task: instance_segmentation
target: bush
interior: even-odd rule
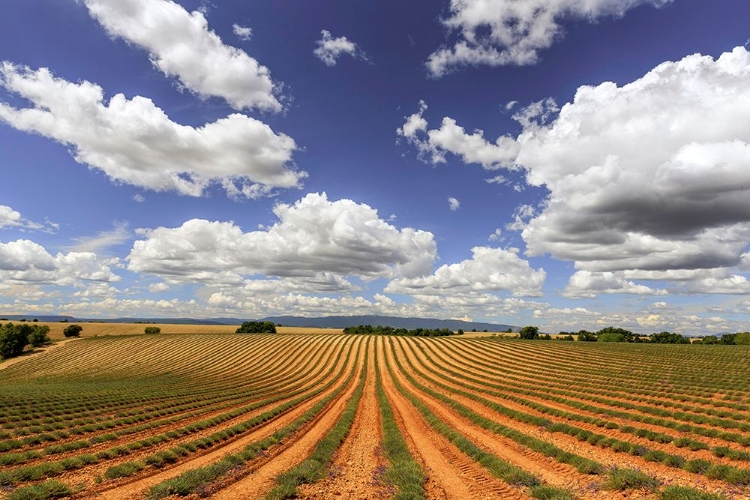
[[[720,495],[703,492],[690,487],[680,486],[669,486],[662,491],[660,497],[661,500],[722,500],[725,498]]]
[[[236,333],[276,333],[276,325],[272,322],[267,322],[249,321],[247,322],[243,322],[241,326],[236,330]]]
[[[66,338],[75,337],[79,337],[83,329],[84,328],[79,325],[75,324],[67,326],[64,330],[63,333]]]
[[[8,323],[0,328],[0,356],[5,359],[17,356],[21,354],[26,346],[29,342],[28,336],[32,329],[31,325],[15,325]]]
[[[161,331],[162,330],[158,327],[145,327],[144,332],[146,334],[159,334]]]

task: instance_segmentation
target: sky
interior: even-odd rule
[[[551,332],[620,326],[643,334],[667,330],[694,335],[750,330],[750,4],[745,0],[469,0],[347,2],[148,0],[26,0],[1,2],[0,37],[0,314],[59,314],[87,318],[142,317],[247,318],[373,314],[461,319],[538,327]]]

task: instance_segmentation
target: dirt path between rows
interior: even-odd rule
[[[247,446],[268,436],[297,419],[318,402],[336,390],[337,386],[333,385],[331,388],[258,427],[249,434],[205,454],[171,468],[147,477],[95,494],[96,498],[107,500],[126,500],[143,498],[144,492],[153,486],[167,480],[175,477],[189,470],[205,466],[218,461],[228,454],[239,452]],[[344,373],[348,373],[354,360],[351,360]],[[352,359],[355,355],[352,351]]]
[[[13,365],[30,359],[34,359],[73,341],[80,340],[80,338],[68,338],[40,348],[36,348],[32,351],[10,359],[4,360],[0,365],[0,370],[3,370]]]
[[[380,367],[384,389],[395,413],[403,424],[401,432],[413,442],[427,474],[439,485],[441,492],[428,491],[428,497],[462,500],[469,499],[496,499],[519,500],[529,498],[488,473],[485,469],[470,459],[429,425],[414,406],[396,389],[394,382],[382,363]],[[391,353],[388,349],[382,359],[388,356],[393,369],[394,367]]]
[[[356,389],[358,383],[359,375],[364,368],[360,367],[355,374],[354,378],[343,394],[338,396],[335,401],[328,406],[310,428],[303,430],[298,439],[282,452],[263,464],[249,475],[216,492],[211,498],[219,500],[251,499],[262,498],[274,487],[275,477],[297,465],[310,456],[317,444],[337,421]]]
[[[385,467],[385,460],[380,449],[382,438],[380,416],[375,390],[375,372],[374,345],[370,345],[365,388],[349,435],[335,455],[330,475],[320,483],[300,486],[298,498],[313,500],[322,498],[351,500],[362,499],[382,499],[391,497],[390,489],[380,483],[380,475]]]

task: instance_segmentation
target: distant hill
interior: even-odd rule
[[[396,328],[417,329],[415,328],[441,329],[446,328],[453,331],[460,329],[467,331],[475,330],[480,331],[504,331],[510,328],[517,333],[520,327],[504,324],[497,324],[428,318],[398,317],[371,315],[361,316],[337,316],[315,317],[282,316],[261,318],[260,321],[270,321],[284,326],[297,327],[324,328],[343,328],[360,325],[389,326]],[[58,322],[62,321],[75,322],[133,323],[184,324],[207,325],[238,325],[249,319],[233,318],[209,318],[205,319],[185,318],[132,318],[90,319],[56,315],[4,315],[0,314],[0,318],[5,318],[10,321],[18,321],[22,319],[29,321],[36,319],[43,322]]]

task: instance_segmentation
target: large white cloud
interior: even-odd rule
[[[340,56],[345,54],[358,59],[368,60],[367,55],[359,48],[357,44],[351,41],[345,36],[333,38],[330,32],[326,30],[321,30],[321,39],[316,42],[317,46],[313,52],[316,57],[329,67],[335,66]]]
[[[245,277],[257,274],[282,277],[316,277],[322,273],[369,278],[403,276],[411,277],[429,273],[436,258],[436,245],[432,233],[406,228],[398,229],[380,218],[374,208],[348,200],[329,201],[325,194],[311,193],[292,205],[278,204],[273,209],[279,221],[266,230],[246,232],[232,222],[215,222],[193,218],[177,228],[158,228],[141,232],[146,238],[136,242],[128,258],[130,271],[159,275],[173,281],[234,282],[240,284]]]
[[[45,248],[38,244],[29,240],[24,239],[5,243],[0,242],[0,282],[23,284],[27,283],[65,285],[75,284],[84,281],[112,282],[119,281],[120,277],[113,273],[109,266],[97,258],[96,254],[89,252],[70,252],[66,254],[59,253],[54,256],[48,253]]]
[[[750,238],[750,129],[746,125],[750,119],[750,53],[740,47],[716,59],[695,54],[679,61],[663,63],[636,81],[618,88],[614,83],[580,87],[573,102],[563,106],[557,119],[549,125],[529,123],[518,138],[521,149],[516,161],[528,170],[528,183],[549,188],[550,196],[541,213],[530,221],[522,233],[530,255],[550,254],[559,259],[575,261],[578,268],[591,271],[693,269],[737,266]]]
[[[672,0],[451,0],[449,17],[442,22],[449,29],[458,32],[458,39],[452,47],[442,47],[428,57],[427,67],[431,75],[439,77],[459,67],[485,65],[493,66],[534,64],[538,59],[538,52],[549,47],[564,34],[560,23],[566,20],[584,20],[592,22],[605,17],[621,17],[626,11],[643,4],[661,6]]]
[[[504,167],[511,167],[518,153],[518,145],[513,138],[505,136],[498,137],[495,143],[491,143],[483,137],[483,131],[477,130],[469,134],[450,117],[444,117],[440,129],[428,129],[428,124],[423,115],[427,108],[425,101],[419,101],[419,111],[407,117],[403,126],[397,129],[397,134],[405,139],[417,148],[420,160],[434,164],[446,162],[445,155],[451,153],[460,157],[464,163],[474,163],[482,165],[486,170],[492,170]]]
[[[472,251],[472,258],[455,264],[441,266],[431,276],[408,278],[398,278],[390,282],[384,291],[388,293],[396,293],[412,295],[459,295],[492,291],[509,291],[518,296],[541,296],[541,290],[546,278],[546,273],[543,269],[533,270],[528,262],[518,256],[519,250],[514,248],[507,249],[483,247],[474,247]]]
[[[235,109],[252,108],[276,111],[281,110],[281,105],[275,96],[275,87],[268,69],[243,51],[227,45],[208,27],[206,18],[199,10],[190,13],[178,4],[170,0],[83,0],[91,15],[99,21],[106,31],[148,51],[153,64],[166,75],[178,78],[181,85],[202,96],[217,96],[223,98]]]
[[[34,71],[28,68],[4,62],[0,73],[0,86],[29,100],[33,107],[18,109],[0,101],[0,119],[20,130],[36,133],[73,147],[76,160],[102,170],[113,180],[159,191],[173,190],[185,195],[200,196],[212,181],[221,182],[229,194],[234,196],[243,191],[247,197],[257,197],[269,189],[298,187],[307,174],[296,170],[289,164],[296,145],[293,139],[283,134],[275,134],[269,125],[237,113],[198,128],[176,124],[148,98],[137,96],[129,100],[122,94],[116,94],[105,104],[102,87],[89,82],[73,83],[54,76],[45,68]]]

